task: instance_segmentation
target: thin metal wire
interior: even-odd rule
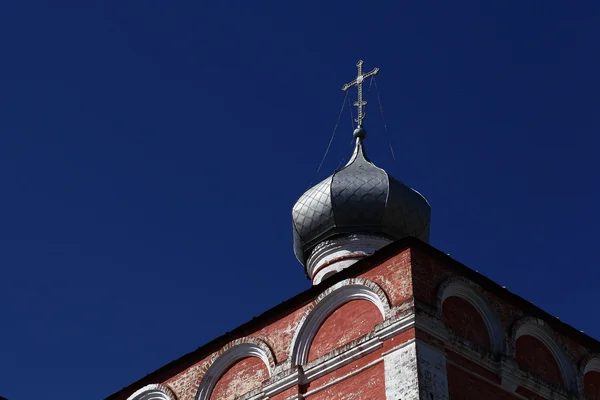
[[[373,82],[374,76],[371,76],[371,77],[367,93],[366,98],[365,104],[366,102],[368,106],[368,101],[371,89]],[[365,118],[366,116],[366,111],[365,113]]]
[[[348,106],[350,111],[351,125],[353,131],[354,129],[354,119],[352,110],[352,106],[350,102],[350,100],[348,96],[346,94],[346,97],[348,97]],[[346,93],[348,93],[347,91]]]
[[[316,181],[315,180],[322,167],[328,153],[336,132],[338,126],[341,119],[346,102],[346,100],[348,97],[348,93],[347,91],[344,99],[342,103],[342,106],[339,113],[338,118],[333,131],[329,142],[324,155],[321,161],[317,170],[314,175],[313,179],[309,185],[309,189],[312,185],[312,181]]]
[[[388,131],[387,126],[384,115],[381,101],[377,83],[374,75],[372,78],[374,81],[378,100],[380,108],[381,115],[384,126],[384,128],[386,135],[387,136],[389,145],[393,160],[396,161],[391,140],[391,137]]]
[[[352,106],[350,102],[350,98],[348,96],[348,108],[350,112],[351,124],[351,129],[352,131],[355,129],[354,124],[355,120],[354,119],[352,110]],[[352,144],[354,140],[354,138],[352,138],[350,142]]]

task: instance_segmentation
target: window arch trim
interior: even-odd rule
[[[267,368],[270,377],[272,376],[275,365],[275,360],[272,352],[266,343],[261,340],[254,338],[243,338],[234,341],[226,345],[218,352],[204,365],[200,383],[195,399],[198,400],[209,400],[216,385],[219,380],[232,365],[245,358],[254,357],[261,359]]]
[[[450,297],[458,297],[470,303],[478,312],[483,320],[487,330],[492,352],[496,354],[500,354],[504,353],[506,347],[505,332],[497,314],[492,308],[484,297],[483,291],[479,286],[467,279],[462,277],[452,277],[445,280],[441,285],[438,291],[437,311],[439,320],[442,316],[442,308],[444,301]]]
[[[320,327],[333,312],[343,305],[354,300],[366,300],[374,304],[379,310],[384,320],[390,315],[390,306],[386,295],[382,288],[373,282],[362,278],[354,278],[339,282],[326,290],[313,301],[308,307],[299,323],[294,335],[290,349],[289,358],[293,366],[306,364],[308,358],[308,354],[313,341]]]

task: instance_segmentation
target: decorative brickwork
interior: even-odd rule
[[[379,363],[345,380],[333,385],[329,386],[325,389],[320,391],[309,397],[309,399],[316,400],[386,400],[384,367],[382,363]]]
[[[528,372],[532,373],[545,380],[560,386],[564,385],[559,368],[550,350],[539,340],[532,336],[525,335],[518,338],[516,342],[516,359],[521,368]]]
[[[292,346],[290,348],[291,352],[290,359],[293,365],[299,365],[307,363],[310,347],[314,338],[324,321],[336,310],[343,305],[354,300],[366,300],[376,305],[383,318],[388,317],[390,309],[386,294],[377,284],[361,278],[355,278],[342,281],[334,285],[326,290],[313,301],[307,308],[303,318],[299,325],[294,338]]]
[[[220,378],[214,388],[210,397],[211,400],[233,400],[238,397],[261,387],[263,382],[269,377],[269,372],[263,361],[255,357],[248,357],[237,362],[230,367]]]
[[[512,332],[512,341],[514,349],[514,356],[520,366],[525,370],[553,384],[568,390],[577,390],[575,371],[573,366],[563,345],[560,337],[542,320],[534,318],[527,317],[519,320],[514,324]],[[523,336],[530,337],[520,341]]]
[[[473,282],[463,277],[454,276],[444,280],[441,284],[438,291],[436,307],[438,318],[443,319],[443,310],[444,306],[449,299],[458,298],[464,300],[470,304],[458,301],[460,305],[449,308],[457,310],[463,305],[471,311],[461,317],[460,313],[453,311],[454,316],[450,319],[459,318],[473,319],[473,322],[480,320],[483,322],[487,337],[487,341],[480,326],[477,329],[479,333],[471,332],[469,336],[465,330],[470,328],[459,328],[459,321],[454,321],[453,329],[455,333],[471,341],[475,344],[493,353],[500,354],[504,352],[505,348],[505,330],[501,323],[496,309],[491,306],[490,300],[483,289]],[[473,307],[476,311],[478,318],[472,312]],[[451,304],[457,302],[457,300],[452,300]],[[481,337],[476,339],[477,334]],[[447,314],[446,318],[450,318]]]
[[[483,319],[477,310],[468,301],[458,297],[449,297],[443,304],[442,321],[456,334],[470,341],[474,344],[484,349],[491,350],[489,335]]]
[[[203,366],[200,376],[201,382],[198,389],[196,400],[216,399],[212,397],[214,389],[219,387],[219,395],[227,399],[243,394],[259,386],[261,382],[269,378],[275,365],[275,360],[269,347],[263,342],[254,338],[246,337],[234,341],[226,345],[207,362]],[[257,367],[257,362],[261,363],[263,367]]]
[[[383,321],[382,315],[374,304],[365,300],[355,300],[343,305],[331,314],[320,327],[310,347],[308,361],[311,361],[364,335],[372,331],[378,323]]]
[[[112,396],[108,400],[294,400],[307,399],[478,400],[483,399],[506,400],[520,399],[539,400],[600,399],[600,343],[550,316],[531,304],[415,239],[408,238],[383,249],[216,340],[152,373]]]

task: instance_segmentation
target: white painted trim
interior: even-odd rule
[[[514,391],[518,386],[522,386],[531,391],[539,394],[545,398],[552,398],[557,388],[551,386],[545,382],[537,380],[532,380],[528,377],[526,372],[521,370],[514,359],[514,354],[510,357],[503,356],[500,361],[493,359],[491,354],[487,357],[482,357],[482,354],[465,343],[449,340],[448,331],[446,327],[437,325],[439,320],[420,314],[416,318],[416,326],[440,340],[444,342],[447,349],[496,374],[501,378],[501,385],[496,385],[515,395]],[[555,399],[566,399],[565,394],[560,395],[556,394]],[[483,376],[474,374],[484,379]]]
[[[268,397],[272,397],[279,393],[292,387],[300,383],[300,370],[297,368],[290,373],[286,375],[274,377],[274,381],[266,384],[263,389],[263,393]]]
[[[443,282],[438,292],[438,313],[441,320],[443,302],[450,297],[458,297],[467,301],[479,312],[484,322],[488,332],[492,352],[496,354],[502,354],[505,349],[505,331],[496,313],[482,296],[483,291],[479,286],[463,277],[452,277]]]
[[[378,326],[375,334],[382,342],[405,331],[410,328],[415,327],[416,318],[415,313],[410,314],[392,321],[391,322],[388,320]]]
[[[593,371],[598,372],[600,373],[600,354],[593,354],[586,358],[587,359],[585,363],[585,365],[583,365],[583,376],[589,372]]]
[[[383,346],[383,342],[377,338],[373,338],[338,355],[312,366],[307,367],[304,373],[304,378],[303,383],[307,383],[332,372],[351,362],[362,358]]]
[[[360,259],[368,256],[392,242],[390,238],[380,235],[364,233],[349,233],[351,234],[340,235],[323,241],[314,247],[307,259],[306,266],[308,274],[312,279],[314,285],[318,284],[330,276],[346,268],[355,263]]]
[[[262,360],[267,368],[270,377],[274,367],[274,359],[271,351],[265,343],[257,339],[251,338],[244,338],[233,342],[227,345],[213,357],[209,363],[210,365],[203,376],[195,398],[197,400],[209,400],[215,385],[231,365],[242,359],[250,357],[256,357]]]
[[[299,323],[294,335],[290,349],[289,358],[293,366],[305,364],[308,359],[308,355],[310,347],[315,336],[322,324],[334,311],[344,304],[354,300],[366,300],[376,305],[385,320],[389,315],[390,308],[388,300],[383,290],[376,284],[370,281],[359,278],[354,278],[339,282],[326,290],[308,307]]]
[[[160,384],[150,384],[138,390],[129,396],[127,400],[177,400],[176,396],[171,389],[164,385]]]
[[[314,389],[315,390],[307,391],[303,396],[304,398],[308,397],[339,383],[360,373],[366,370],[383,361],[383,357],[381,357],[369,363],[364,366],[352,371],[347,374],[337,378],[319,387]]]
[[[527,335],[535,338],[541,341],[549,350],[552,354],[558,366],[566,388],[573,391],[577,391],[576,378],[574,368],[562,346],[555,340],[556,334],[546,325],[544,321],[536,318],[526,317],[517,322],[513,329],[513,338],[512,342],[516,353],[516,342],[519,337]]]

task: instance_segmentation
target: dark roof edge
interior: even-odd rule
[[[404,250],[413,247],[426,253],[434,258],[450,264],[458,270],[459,274],[468,278],[482,287],[513,304],[524,311],[530,316],[542,319],[556,331],[562,335],[571,337],[592,351],[600,353],[600,342],[575,328],[559,320],[528,301],[504,288],[495,282],[452,258],[446,254],[426,243],[414,237],[405,237],[390,244],[381,249],[371,256],[364,258],[348,268],[327,279],[320,284],[312,287],[275,306],[231,331],[224,334],[152,372],[109,396],[104,400],[113,400],[121,397],[125,398],[143,386],[154,383],[160,383],[182,372],[210,354],[219,350],[228,343],[236,339],[249,335],[258,330],[270,322],[288,314],[310,302],[322,292],[340,281],[354,277],[367,271]]]
[[[478,272],[470,268],[437,249],[417,239],[415,247],[443,261],[448,262],[459,271],[459,275],[465,276],[485,289],[502,299],[524,311],[527,316],[540,318],[558,333],[564,336],[569,337],[594,352],[600,353],[600,341],[592,337],[564,322],[527,300],[503,287],[494,281]],[[389,246],[394,246],[394,242]]]
[[[338,282],[360,274],[366,271],[397,254],[398,252],[408,248],[414,242],[421,242],[409,236],[382,248],[374,254],[359,261],[350,267],[336,274],[322,282],[273,307],[231,331],[224,334],[150,373],[109,396],[104,400],[115,400],[124,394],[124,399],[143,386],[154,383],[160,383],[182,372],[210,354],[219,350],[228,343],[238,338],[250,335],[270,322],[275,321],[310,302],[325,290]]]

